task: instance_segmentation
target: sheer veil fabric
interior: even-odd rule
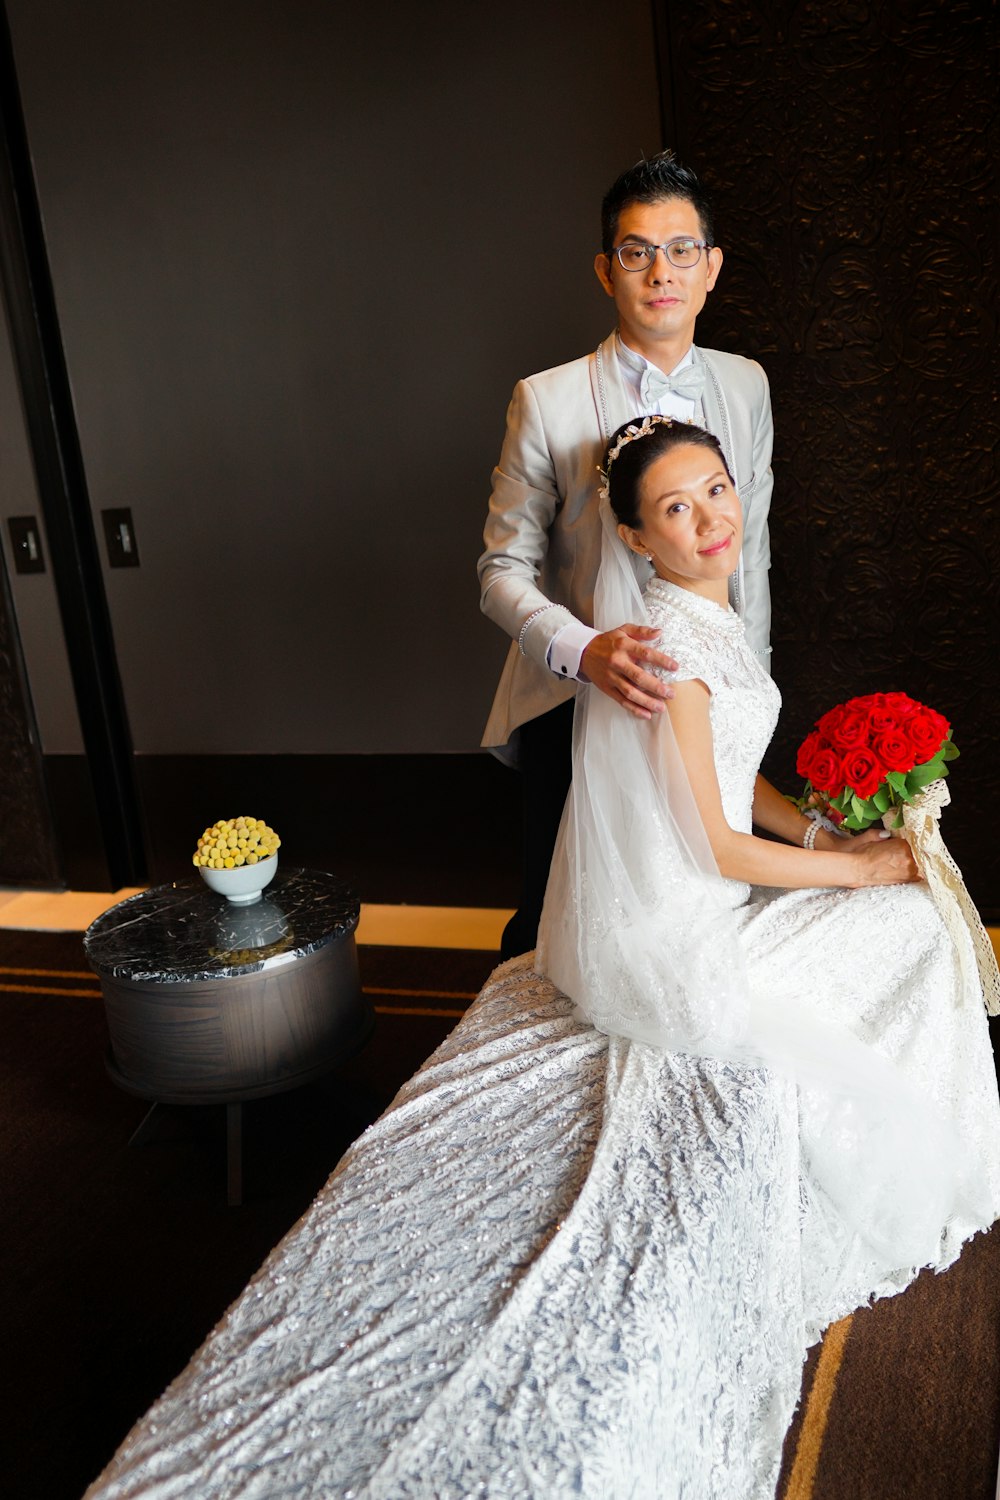
[[[936,1114],[895,1067],[845,1028],[831,1024],[813,1008],[808,993],[755,993],[744,960],[735,911],[749,896],[749,888],[719,875],[667,713],[639,722],[599,691],[585,690],[577,695],[571,788],[560,828],[540,928],[536,966],[573,1000],[578,1012],[600,1030],[641,1045],[778,1071],[799,1084],[801,1157],[805,1190],[832,1209],[844,1256],[870,1252],[887,1267],[920,1266],[934,1261],[947,1217],[960,1205],[960,1152],[950,1124]],[[649,622],[639,576],[652,571],[620,542],[607,499],[602,500],[602,560],[595,598],[595,628]]]

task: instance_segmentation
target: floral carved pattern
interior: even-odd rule
[[[1000,801],[1000,534],[996,467],[995,328],[997,107],[995,85],[996,9],[961,0],[944,8],[932,0],[880,0],[842,5],[709,0],[692,10],[657,1],[668,142],[702,174],[718,206],[717,235],[727,255],[718,288],[699,322],[699,342],[757,357],[770,377],[775,421],[775,487],[771,521],[774,672],[786,704],[767,770],[781,788],[797,791],[793,749],[820,713],[851,695],[900,689],[937,708],[951,720],[962,757],[954,766],[943,832],[983,912],[1000,920],[1000,866],[986,809]]]

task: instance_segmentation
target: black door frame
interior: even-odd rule
[[[133,772],[133,752],[53,288],[21,102],[6,5],[0,8],[0,277],[53,574],[81,728],[112,887],[143,883],[146,859]]]

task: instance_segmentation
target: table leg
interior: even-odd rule
[[[227,1201],[229,1206],[240,1206],[242,1202],[242,1105],[238,1103],[226,1105],[227,1117]]]
[[[154,1123],[162,1106],[156,1101],[151,1106],[128,1141],[128,1147],[142,1146],[152,1132]]]

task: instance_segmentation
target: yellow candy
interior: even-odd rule
[[[273,857],[281,842],[274,829],[262,819],[244,816],[233,819],[221,819],[206,828],[198,838],[192,862],[196,866],[219,869],[239,867],[245,864],[254,864]]]

